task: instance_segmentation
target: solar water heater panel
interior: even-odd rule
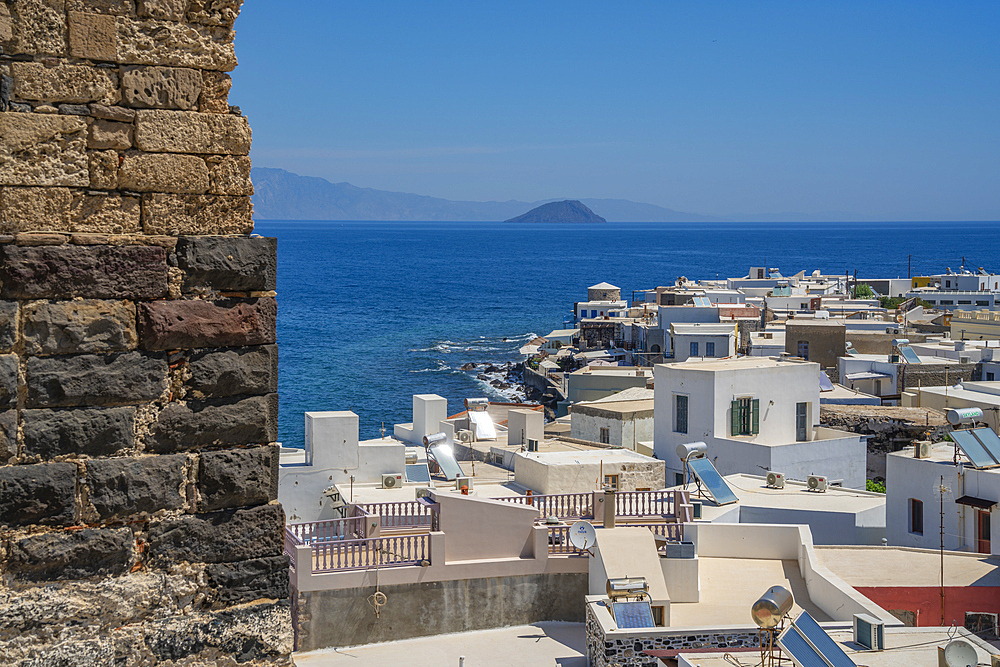
[[[447,444],[439,444],[430,447],[428,451],[440,468],[447,481],[453,481],[458,477],[465,476],[455,456],[453,448]]]
[[[917,354],[912,348],[908,347],[901,347],[900,351],[905,360],[910,364],[920,364],[921,362]]]
[[[985,427],[972,429],[972,432],[982,445],[990,456],[998,464],[1000,464],[1000,438],[991,428]]]
[[[837,642],[832,639],[827,633],[811,616],[808,612],[804,611],[793,621],[793,626],[797,629],[812,647],[833,667],[856,667],[856,665]]]
[[[408,482],[426,483],[430,483],[430,475],[428,465],[425,463],[420,463],[416,464],[405,464],[405,474]]]
[[[693,472],[709,491],[717,504],[724,505],[737,502],[737,497],[709,459],[705,458],[689,459],[688,464]]]
[[[652,615],[651,607],[649,601],[632,601],[630,602],[613,602],[612,604],[616,625],[621,629],[644,628],[650,628],[655,627]]]
[[[467,413],[475,429],[477,440],[495,440],[497,436],[495,428],[489,413],[485,411],[471,411]]]
[[[979,439],[974,436],[972,431],[964,430],[957,430],[950,433],[952,439],[969,459],[976,468],[981,468],[993,466],[997,463],[990,454]]]

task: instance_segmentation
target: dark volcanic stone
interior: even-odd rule
[[[266,503],[277,498],[279,449],[277,444],[249,449],[241,449],[202,453],[198,477],[198,487],[201,497],[199,509],[207,511]]]
[[[208,398],[272,393],[277,391],[278,365],[278,347],[273,345],[218,350],[204,350],[193,353],[190,358],[189,368],[192,375],[187,384],[193,391],[188,395],[195,398]]]
[[[63,103],[58,106],[59,114],[70,115],[90,116],[90,111],[89,106],[85,105]]]
[[[180,493],[186,477],[185,471],[186,455],[129,458],[94,459],[87,462],[87,483],[89,491],[89,499],[103,520],[119,519],[143,512],[150,513],[163,509],[178,509],[182,507],[185,499]]]
[[[70,525],[74,518],[77,466],[71,463],[48,463],[46,464],[10,466],[0,467],[0,525],[12,526],[36,524],[55,525]]]
[[[135,407],[119,407],[114,408],[38,409],[24,410],[22,414],[25,451],[26,455],[48,459],[67,454],[83,454],[93,457],[111,455],[123,448],[131,448],[134,444],[134,429]]]
[[[278,394],[270,394],[239,400],[190,401],[186,404],[170,403],[161,411],[146,440],[147,449],[160,453],[199,449],[204,447],[262,444],[277,441]]]
[[[14,345],[17,337],[18,305],[17,301],[0,301],[0,351],[5,352],[10,351]]]
[[[282,555],[231,563],[208,564],[205,571],[209,584],[214,590],[210,594],[213,602],[228,604],[244,603],[259,599],[286,599],[289,595],[289,556]]]
[[[184,290],[189,291],[204,288],[220,291],[274,291],[276,283],[277,238],[261,238],[200,236],[202,237],[179,237],[176,249],[177,264],[185,273]]]
[[[91,246],[71,245],[49,246],[25,246],[7,245],[0,247],[0,297],[19,299],[39,299],[43,298],[68,299],[75,297],[114,299],[156,299],[166,295],[168,272],[165,249],[158,246]]]
[[[283,549],[284,513],[279,505],[263,505],[254,508],[224,511],[165,519],[150,526],[149,533],[150,554],[156,561],[165,563],[182,561],[212,563],[233,562],[280,555]]]
[[[66,357],[29,358],[27,365],[28,405],[32,407],[63,407],[89,405],[138,403],[158,398],[167,388],[168,364],[160,355],[148,355],[138,352],[111,355],[82,355]]]
[[[17,455],[17,410],[7,410],[0,413],[0,465],[4,465],[13,457]]]
[[[15,406],[17,401],[19,360],[17,355],[11,354],[9,355],[0,355],[0,409]]]
[[[132,559],[133,536],[131,530],[123,528],[114,530],[106,529],[102,530],[90,529],[54,532],[29,536],[16,541],[11,546],[8,567],[19,578],[31,580],[65,580],[122,574],[126,571]]]
[[[208,347],[229,347],[270,344],[276,341],[276,321],[277,309],[275,300],[271,297],[252,299],[236,299],[213,302],[202,300],[172,300],[156,301],[140,305],[140,332],[141,346],[148,350],[163,350]]]
[[[159,663],[192,665],[216,664],[215,655],[221,654],[237,663],[270,664],[270,659],[288,651],[282,639],[289,614],[289,601],[248,605],[205,614],[176,616],[151,621],[146,624],[145,644]],[[186,660],[204,651],[211,657],[207,660]]]

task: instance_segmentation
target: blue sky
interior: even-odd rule
[[[1000,2],[503,2],[362,2],[249,0],[236,23],[238,66],[230,99],[249,116],[254,132],[253,163],[368,187],[459,199],[486,200],[608,197],[653,203],[679,210],[716,215],[840,211],[876,219],[1000,220]]]

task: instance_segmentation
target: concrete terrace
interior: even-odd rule
[[[853,587],[889,587],[938,586],[941,582],[941,557],[939,551],[898,547],[815,546],[815,551],[820,563]],[[1000,557],[969,553],[946,551],[944,555],[944,586],[1000,586]]]

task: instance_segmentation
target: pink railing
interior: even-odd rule
[[[586,556],[587,552],[578,549],[571,544],[569,537],[570,526],[550,526],[548,529],[548,550],[550,554],[564,554],[574,556]]]
[[[664,490],[659,491],[625,491],[616,493],[616,516],[673,516],[673,492]]]
[[[513,496],[493,498],[495,500],[533,506],[537,508],[543,517],[555,516],[561,519],[593,517],[592,498],[592,493],[570,493],[568,494],[558,494],[523,496]]]
[[[418,565],[425,560],[429,560],[429,535],[427,533],[325,543],[313,545],[313,572],[325,572],[342,570],[413,565]]]
[[[428,526],[433,530],[437,529],[436,513],[433,505],[416,501],[402,501],[400,502],[356,504],[355,508],[370,515],[379,515],[381,519],[381,525],[382,529],[389,528]]]
[[[289,524],[286,529],[297,539],[299,544],[311,544],[343,540],[360,539],[365,537],[365,526],[366,516],[362,515],[348,518]]]
[[[296,564],[296,551],[295,547],[300,543],[291,530],[286,526],[284,533],[284,553],[288,555],[290,560],[290,567],[295,570]]]
[[[662,536],[671,541],[682,541],[684,533],[684,523],[628,523],[626,527],[644,527],[649,529],[656,535]]]

